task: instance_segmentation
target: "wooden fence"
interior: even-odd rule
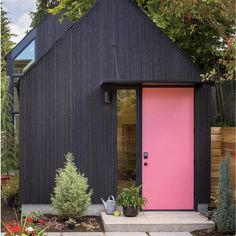
[[[212,127],[211,130],[211,196],[216,199],[217,193],[219,174],[219,165],[221,158],[224,158],[227,152],[230,152],[231,156],[231,174],[232,184],[234,195],[234,199],[236,202],[236,195],[235,176],[235,172],[236,146],[236,140],[235,136],[236,128],[234,127]],[[215,206],[213,199],[211,205],[211,206]]]
[[[235,91],[236,93],[235,84],[235,80],[231,80],[233,81],[229,81],[217,82],[216,81],[215,86],[212,87],[212,122],[215,123],[227,123],[229,124],[234,122],[235,120],[235,103],[236,105],[235,96]]]

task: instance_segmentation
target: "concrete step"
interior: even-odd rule
[[[108,215],[104,212],[101,213],[102,220],[104,225],[105,232],[190,232],[195,230],[206,229],[214,228],[214,221],[209,221],[206,217],[201,214],[197,212],[189,211],[152,211],[144,212],[146,211],[138,213],[140,214],[136,217],[132,217],[116,216]]]

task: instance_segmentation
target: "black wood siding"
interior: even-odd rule
[[[73,22],[69,20],[65,20],[61,23],[59,22],[60,14],[54,16],[54,15],[49,14],[35,27],[36,35],[36,39],[35,37],[36,43],[36,60],[37,60],[45,54],[54,44],[57,40],[61,38],[61,37],[65,32],[69,30],[70,27],[74,24]]]
[[[128,0],[101,0],[54,45],[24,76],[20,81],[20,126],[21,190],[22,203],[49,203],[55,176],[55,170],[63,166],[64,154],[69,151],[74,154],[76,163],[80,171],[88,177],[90,186],[94,189],[93,203],[100,203],[99,198],[115,193],[116,132],[116,119],[115,98],[111,104],[104,104],[102,90],[99,85],[103,80],[128,80],[191,81],[200,80],[199,71],[165,35],[138,9]],[[205,145],[207,152],[210,147]],[[42,33],[41,40],[45,40]]]
[[[205,204],[210,202],[211,184],[211,123],[211,85],[200,86],[195,88],[195,121],[194,120],[195,125],[194,146],[195,163],[194,172],[194,176],[195,206],[195,210],[197,210],[197,204]]]

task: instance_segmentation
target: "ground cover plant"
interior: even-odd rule
[[[10,223],[2,223],[5,230],[5,235],[8,236],[14,236],[18,235],[23,236],[42,236],[46,230],[50,225],[45,226],[45,221],[41,219],[37,221],[37,224],[35,223],[31,217],[30,218],[28,213],[26,216],[26,217],[21,216],[21,219],[19,220],[15,209],[15,213],[16,219]]]

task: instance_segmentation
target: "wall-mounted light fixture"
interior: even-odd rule
[[[111,101],[111,92],[107,91],[104,91],[104,103],[110,103]]]

